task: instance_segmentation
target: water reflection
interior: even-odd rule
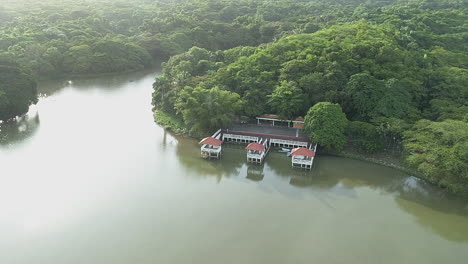
[[[398,198],[395,199],[400,208],[413,216],[416,222],[434,232],[447,240],[468,243],[468,217],[466,213],[460,214],[447,212],[447,210],[438,210],[435,208],[426,206],[413,200],[409,200]],[[453,205],[449,206],[453,208]]]
[[[200,157],[199,146],[195,140],[177,136],[177,156],[179,160],[185,167],[191,176],[200,177],[215,177],[219,183],[225,177],[241,181],[246,180],[257,183],[260,190],[268,193],[275,192],[293,199],[302,199],[308,195],[312,196],[327,207],[334,208],[333,202],[337,196],[345,197],[349,199],[356,199],[360,197],[359,189],[369,189],[379,191],[382,195],[393,196],[396,204],[404,211],[412,215],[420,225],[426,226],[445,239],[460,242],[468,242],[468,203],[466,199],[453,196],[438,188],[416,178],[399,171],[374,164],[336,157],[323,155],[317,158],[312,171],[307,171],[291,168],[289,159],[282,154],[273,152],[268,155],[264,165],[247,164],[245,160],[245,151],[243,146],[231,145],[225,145],[223,151],[223,158],[219,160],[205,160]]]
[[[246,178],[253,181],[258,182],[263,180],[264,176],[264,165],[253,164],[249,164],[247,170],[247,174]]]
[[[205,160],[200,157],[200,148],[197,141],[186,137],[176,136],[177,141],[176,152],[178,160],[184,165],[188,174],[198,177],[215,177],[219,183],[223,177],[229,177],[239,175],[241,168],[245,165],[242,157],[243,148],[230,147],[229,151],[224,151],[221,160]]]

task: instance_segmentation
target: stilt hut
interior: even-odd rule
[[[295,167],[307,169],[311,170],[313,163],[314,158],[315,156],[315,152],[311,149],[300,147],[301,148],[296,148],[291,151],[292,163],[292,167]]]
[[[210,158],[208,159],[214,158],[219,159],[221,155],[222,147],[222,140],[211,137],[207,137],[203,139],[198,143],[203,146],[201,146],[201,156],[205,158]]]
[[[246,148],[245,148],[247,151],[247,161],[249,162],[258,163],[262,163],[264,158],[266,154],[266,146],[256,142],[254,142],[249,144],[248,144]]]

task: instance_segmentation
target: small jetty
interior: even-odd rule
[[[311,170],[315,156],[317,144],[309,141],[308,137],[303,134],[302,128],[303,120],[283,120],[275,118],[271,114],[266,117],[257,117],[257,124],[242,124],[234,125],[228,128],[223,128],[218,130],[210,137],[202,139],[199,143],[201,146],[201,157],[208,159],[220,159],[221,157],[223,143],[246,144],[246,156],[247,162],[257,164],[262,164],[272,148],[279,148],[280,151],[285,152],[291,157],[291,161],[292,167]],[[280,126],[282,122],[288,124]],[[266,124],[260,121],[268,121]]]

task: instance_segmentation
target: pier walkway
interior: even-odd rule
[[[201,146],[201,153],[204,158],[221,158],[222,143],[229,143],[248,144],[246,148],[247,152],[247,162],[261,164],[264,160],[272,147],[285,148],[298,151],[296,155],[292,155],[292,166],[311,170],[314,159],[317,144],[310,142],[307,136],[303,133],[302,129],[287,127],[282,127],[267,125],[249,125],[235,125],[225,129],[220,129],[211,136],[200,141]],[[306,153],[304,156],[298,154]]]

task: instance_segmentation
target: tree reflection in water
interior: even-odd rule
[[[263,180],[264,176],[264,165],[262,164],[249,164],[247,170],[247,174],[246,178],[253,181],[258,182]]]
[[[37,131],[40,124],[40,120],[39,115],[36,111],[32,113],[29,113],[24,116],[5,122],[0,125],[0,147],[9,146],[14,144],[18,144],[33,136]]]
[[[229,177],[239,175],[241,169],[245,164],[245,160],[243,155],[244,150],[238,146],[223,146],[223,151],[221,160],[207,160],[200,157],[200,147],[197,141],[191,138],[179,136],[175,136],[178,142],[176,149],[177,157],[187,170],[187,174],[205,177],[215,177],[219,183],[223,177]]]
[[[175,137],[177,141],[176,152],[177,157],[184,166],[188,175],[199,177],[214,177],[219,183],[223,177],[258,184],[259,190],[266,192],[276,192],[294,199],[301,199],[307,195],[311,195],[327,207],[334,208],[333,201],[339,196],[357,200],[361,194],[360,190],[371,189],[379,191],[384,195],[393,197],[397,206],[414,217],[419,224],[431,230],[445,239],[453,241],[468,242],[468,199],[450,195],[441,189],[397,170],[370,163],[343,158],[323,155],[318,157],[315,162],[312,171],[307,171],[291,168],[290,159],[283,154],[272,151],[267,157],[263,165],[247,164],[244,145],[224,145],[222,160],[205,160],[200,157],[200,149],[196,140],[184,137]],[[459,228],[449,228],[455,225]],[[465,230],[456,232],[452,230]]]

